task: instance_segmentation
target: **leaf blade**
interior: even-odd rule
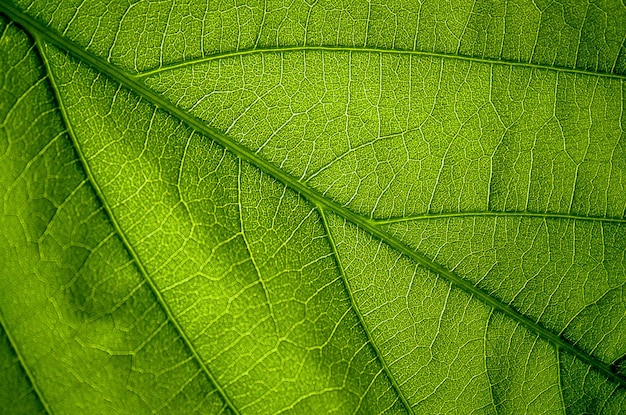
[[[306,186],[300,188],[297,179],[281,171],[281,169],[276,167],[253,154],[250,149],[243,146],[240,147],[236,141],[231,140],[224,135],[221,139],[228,143],[229,146],[239,152],[241,157],[248,160],[253,160],[253,164],[257,164],[267,171],[271,171],[276,176],[283,177],[286,183],[311,199],[316,200],[316,204],[321,204],[325,206],[332,206],[348,216],[352,221],[360,223],[371,234],[378,235],[392,246],[399,249],[416,261],[416,256],[432,268],[439,265],[425,257],[421,257],[419,253],[415,253],[412,249],[405,245],[405,241],[399,240],[394,242],[387,232],[382,230],[370,220],[360,217],[352,212],[348,209],[340,210],[344,207],[334,201],[330,201],[323,195],[318,194]],[[88,54],[84,54],[84,58],[100,69],[105,73],[111,73],[115,79],[117,75],[122,82],[134,89],[138,87],[143,91],[145,96],[150,96],[152,103],[163,104],[172,112],[179,111],[179,118],[183,118],[197,129],[204,132],[210,131],[215,134],[214,138],[221,134],[210,127],[202,126],[202,120],[195,119],[194,116],[176,108],[165,100],[162,101],[160,97],[148,89],[143,87],[140,82],[135,83],[131,75],[127,75],[121,71],[117,72],[104,62],[95,59]],[[497,304],[503,311],[507,304],[499,302],[500,300],[492,298],[489,293],[484,293],[483,298],[487,302]],[[610,377],[615,374],[610,366],[599,360],[592,364],[600,365],[605,365],[605,374]],[[465,289],[480,296],[480,290],[468,285]],[[540,330],[537,324],[531,321],[526,325],[536,331]],[[578,350],[578,356],[584,359],[589,356],[587,352]],[[519,315],[513,310],[514,319],[520,320],[523,315]],[[547,330],[545,336],[549,336],[555,334]],[[68,45],[61,38],[60,43],[67,47]],[[80,54],[80,47],[76,47],[75,53]],[[463,285],[463,280],[459,279],[456,283]],[[559,342],[558,338],[552,337],[553,342]],[[440,272],[446,272],[445,268],[441,267]],[[266,300],[270,297],[266,294]],[[566,347],[564,342],[561,346]],[[192,140],[190,136],[188,143]],[[182,170],[182,161],[181,163],[181,172]],[[405,247],[400,249],[401,245]],[[121,92],[121,89],[116,90]],[[418,264],[421,261],[417,260]],[[576,348],[571,350],[577,350]]]

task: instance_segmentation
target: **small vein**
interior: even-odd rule
[[[487,379],[489,387],[489,393],[491,400],[492,406],[495,414],[498,415],[499,411],[494,394],[494,383],[491,381],[489,373],[488,361],[489,361],[487,352],[488,348],[488,338],[489,328],[494,311],[495,310],[491,309],[487,318],[485,325],[485,330],[483,336],[483,347],[485,371],[485,375]]]
[[[239,158],[237,180],[238,209],[239,213],[240,229],[241,235],[247,252],[249,256],[260,284],[262,288],[264,296],[268,306],[275,334],[278,337],[278,333],[276,323],[277,319],[273,308],[273,304],[270,300],[269,292],[266,285],[253,253],[247,237],[244,222],[242,196],[242,185],[241,181],[242,171],[242,160]]]

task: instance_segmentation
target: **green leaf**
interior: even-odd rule
[[[0,413],[100,414],[189,413],[364,413],[618,414],[626,411],[626,141],[623,115],[626,91],[626,5],[616,0],[566,3],[518,1],[392,2],[318,1],[222,3],[180,2],[0,1],[0,197]]]

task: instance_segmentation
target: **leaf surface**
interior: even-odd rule
[[[625,408],[626,303],[623,293],[626,271],[626,154],[624,124],[626,9],[617,1],[569,4],[518,2],[394,3],[320,2],[205,5],[170,2],[15,2],[1,2],[0,64],[4,70],[0,105],[3,209],[0,213],[0,251],[4,260],[0,288],[0,365],[4,368],[0,408],[15,412],[86,413],[621,413]]]

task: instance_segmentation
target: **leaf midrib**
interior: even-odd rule
[[[326,198],[316,190],[301,182],[218,130],[205,124],[202,120],[176,106],[169,101],[146,86],[142,80],[99,58],[90,54],[80,47],[10,4],[1,1],[0,10],[21,25],[36,37],[41,38],[62,49],[81,61],[109,77],[198,131],[214,140],[237,156],[253,165],[303,196],[320,209],[332,212],[350,222],[426,268],[435,274],[451,282],[452,284],[497,310],[545,340],[575,356],[621,386],[626,387],[626,377],[614,372],[609,365],[583,351],[569,341],[554,333],[530,318],[520,313],[510,305],[499,300],[422,254],[380,228],[369,219],[356,214],[344,206]]]

